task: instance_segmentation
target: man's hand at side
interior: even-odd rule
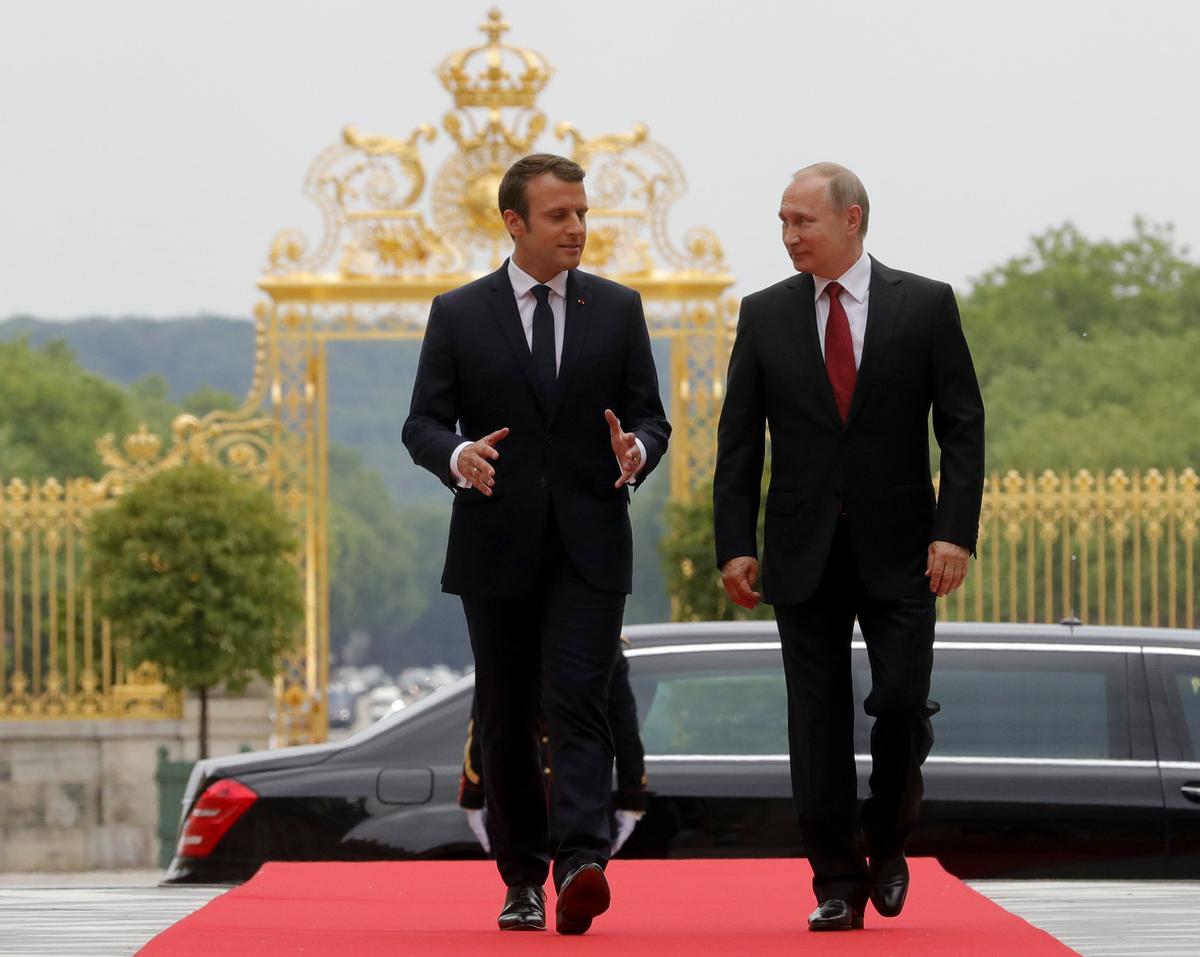
[[[496,470],[492,463],[499,460],[500,452],[494,447],[509,435],[509,429],[505,427],[491,433],[463,448],[458,456],[457,467],[459,474],[475,488],[486,496],[490,496],[495,482]]]
[[[638,446],[635,434],[622,431],[620,421],[611,409],[605,409],[604,415],[609,427],[611,447],[621,469],[621,474],[614,484],[614,488],[619,488],[631,482],[636,476],[643,463],[641,451]]]
[[[759,570],[759,563],[756,558],[749,556],[740,556],[728,560],[721,568],[722,583],[729,597],[735,604],[748,609],[754,609],[761,600],[761,594],[754,590]]]
[[[966,548],[945,541],[933,541],[928,550],[926,576],[929,580],[930,591],[940,597],[945,597],[963,584],[967,575],[970,553]]]

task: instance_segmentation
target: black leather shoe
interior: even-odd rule
[[[545,892],[541,886],[532,884],[517,884],[509,887],[506,894],[504,906],[498,918],[497,924],[501,930],[545,930]]]
[[[871,890],[870,899],[877,912],[883,917],[894,917],[900,914],[904,905],[909,885],[909,870],[904,856],[899,856],[871,861],[870,868],[874,882]]]
[[[576,935],[585,933],[590,927],[593,919],[607,910],[611,901],[610,890],[603,870],[598,864],[590,863],[577,868],[568,875],[558,892],[556,911],[556,931],[561,934]]]
[[[808,918],[809,931],[834,931],[862,929],[864,925],[864,911],[841,899],[832,898],[820,903],[819,907]]]

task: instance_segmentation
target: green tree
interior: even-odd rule
[[[61,341],[51,341],[39,349],[32,349],[25,339],[0,343],[0,477],[29,479],[53,476],[60,478],[98,476],[101,464],[95,446],[96,439],[109,431],[121,436],[133,431],[138,423],[128,396],[122,388],[79,367],[71,350]]]
[[[91,528],[91,545],[100,611],[110,619],[115,633],[129,639],[134,659],[159,663],[170,686],[198,693],[200,701],[200,758],[208,756],[208,691],[218,685],[240,692],[255,675],[270,679],[303,616],[301,581],[289,557],[297,547],[289,525],[268,491],[208,465],[187,465],[160,473],[134,486],[112,508],[95,515]]]
[[[1130,237],[1118,240],[1090,240],[1068,223],[1031,238],[1030,250],[983,274],[961,300],[963,319],[978,371],[987,410],[987,456],[991,468],[1024,470],[1183,467],[1200,463],[1200,390],[1196,390],[1195,356],[1200,355],[1200,266],[1189,260],[1170,226],[1138,220]]]
[[[421,543],[412,526],[395,510],[380,472],[365,467],[358,451],[335,445],[330,448],[330,629],[333,648],[342,646],[353,630],[367,632],[373,641],[394,640],[425,610],[431,593],[422,589],[422,576],[429,576],[430,557],[421,551]]]
[[[762,604],[752,611],[733,604],[725,593],[715,561],[715,546],[713,525],[712,487],[711,482],[695,491],[688,502],[673,502],[668,505],[666,531],[660,546],[663,571],[672,600],[672,618],[679,621],[727,620],[769,620],[774,616],[769,606]],[[760,509],[757,533],[761,553],[763,515]],[[769,463],[763,474],[769,474]],[[764,478],[764,500],[766,483]]]
[[[165,376],[146,374],[125,388],[82,369],[64,341],[51,339],[35,350],[24,337],[0,342],[0,481],[16,477],[24,479],[98,477],[102,469],[96,449],[96,439],[110,432],[119,440],[143,423],[170,444],[170,424],[183,411],[200,417],[214,410],[234,411],[242,402],[227,391],[202,385],[175,405]],[[361,454],[335,443],[330,452],[331,643],[336,650],[353,631],[365,631],[379,642],[396,641],[425,610],[437,592],[448,502],[417,503],[402,516],[392,503],[386,478],[376,469],[366,468]],[[142,322],[131,338],[150,348],[169,332]],[[145,357],[167,368],[179,350],[172,346]],[[11,562],[4,566],[3,594],[11,594]],[[92,329],[93,339],[102,342],[104,329]],[[124,352],[132,348],[130,335],[122,336]],[[437,516],[432,526],[426,512]],[[74,327],[95,325],[75,322]],[[26,589],[26,606],[32,600]]]

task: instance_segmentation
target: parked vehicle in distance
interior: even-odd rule
[[[1200,630],[944,623],[938,625],[932,696],[943,708],[934,721],[936,742],[925,768],[925,802],[908,850],[913,856],[933,856],[959,877],[1200,877]],[[188,786],[177,853],[164,879],[170,883],[246,880],[266,860],[464,859],[484,857],[455,801],[474,676],[468,675],[342,742],[211,759],[197,763]],[[784,683],[777,632],[766,622],[629,626],[625,631],[652,798],[620,857],[771,857],[804,855],[790,795]],[[871,681],[865,648],[857,636],[853,656],[860,797],[869,771],[869,726],[860,706]]]
[[[328,690],[327,703],[329,724],[331,728],[349,728],[355,723],[357,702],[359,696],[348,688],[340,685],[331,685]]]
[[[401,688],[396,685],[388,684],[376,687],[367,692],[367,712],[369,719],[373,722],[377,722],[389,714],[402,710],[405,706]]]

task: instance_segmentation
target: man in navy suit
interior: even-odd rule
[[[883,917],[900,914],[909,883],[904,847],[922,797],[921,767],[932,745],[930,688],[935,602],[962,585],[977,536],[984,472],[984,408],[952,289],[944,283],[889,268],[863,252],[870,204],[859,177],[838,164],[820,163],[797,172],[783,195],[779,213],[784,244],[798,274],[744,299],[729,365],[727,392],[719,425],[714,504],[717,561],[728,596],[740,606],[774,603],[788,688],[790,754],[793,789],[819,906],[808,920],[811,930],[860,929],[868,898]],[[872,684],[864,709],[875,719],[871,735],[872,774],[860,821],[868,857],[858,848],[850,638],[857,617],[867,646]],[[764,531],[762,595],[755,591],[759,572],[756,532],[767,423],[771,434],[771,462]],[[928,434],[930,414],[940,453],[941,484],[936,499],[931,478]]]
[[[519,159],[506,173],[499,190],[499,210],[515,245],[512,255],[496,272],[433,300],[403,440],[414,460],[455,491],[442,589],[461,596],[473,650],[486,797],[498,867],[508,889],[498,923],[502,929],[544,929],[544,890],[553,846],[557,932],[580,935],[610,903],[604,868],[612,849],[608,807],[614,759],[607,703],[626,598],[632,587],[632,535],[628,512],[630,486],[644,482],[666,452],[669,434],[640,298],[636,291],[578,270],[586,239],[587,202],[580,165],[549,153]],[[549,814],[544,800],[537,725],[544,709],[555,776]]]

